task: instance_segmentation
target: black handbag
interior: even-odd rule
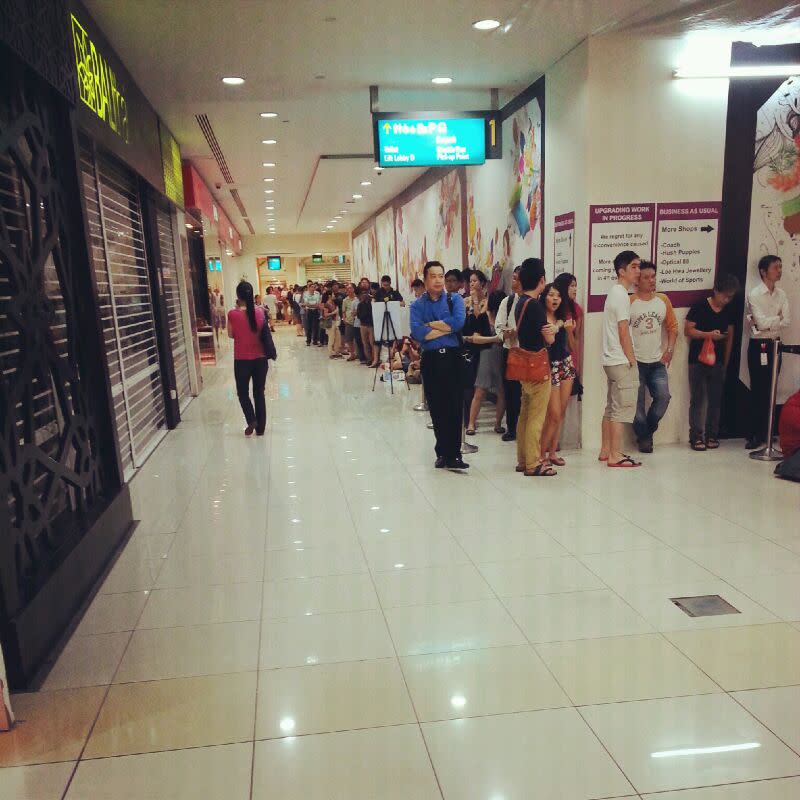
[[[266,356],[269,360],[277,361],[277,352],[269,325],[266,319],[259,332],[260,340]]]

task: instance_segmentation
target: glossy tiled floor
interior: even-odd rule
[[[537,481],[513,473],[514,451],[482,426],[468,476],[434,471],[425,414],[412,411],[420,389],[371,392],[372,373],[353,364],[334,363],[284,330],[278,338],[281,355],[268,384],[270,423],[267,437],[246,441],[232,384],[230,356],[205,374],[206,388],[135,479],[132,489],[139,525],[39,692],[13,698],[20,725],[0,738],[0,796],[5,800],[196,800],[428,800],[583,800],[616,797],[651,797],[663,800],[797,800],[800,790],[800,548],[797,487],[773,480],[770,467],[747,460],[739,442],[702,455],[679,446],[659,448],[641,471],[607,471],[590,452],[565,454],[569,463],[555,480]],[[689,619],[668,598],[721,593],[741,614]]]

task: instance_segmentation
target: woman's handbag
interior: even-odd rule
[[[698,356],[698,361],[703,364],[709,366],[714,366],[716,362],[716,352],[714,342],[711,338],[706,338],[704,341]]]
[[[259,332],[259,337],[266,356],[269,360],[277,361],[277,352],[269,325],[266,319]]]
[[[333,326],[333,316],[329,316],[324,318],[320,322],[320,327],[325,330],[331,330]]]
[[[518,346],[509,349],[505,376],[507,380],[514,380],[524,382],[540,383],[551,379],[550,363],[547,349],[543,348],[537,351],[529,351]],[[525,305],[516,326],[518,334],[520,325],[528,306],[530,299]]]

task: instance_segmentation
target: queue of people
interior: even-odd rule
[[[483,272],[445,268],[439,261],[429,261],[411,285],[410,318],[411,336],[399,338],[388,347],[388,369],[401,371],[408,382],[422,382],[434,429],[436,467],[463,470],[470,466],[461,457],[462,428],[469,437],[477,433],[480,410],[489,395],[495,398],[493,431],[505,442],[516,442],[518,472],[528,476],[553,477],[566,463],[558,448],[570,399],[583,393],[581,378],[583,311],[577,301],[576,276],[564,272],[547,284],[542,259],[528,258],[512,271],[510,295],[491,287]],[[606,296],[602,330],[602,363],[607,379],[606,406],[602,421],[599,461],[616,468],[640,467],[641,462],[621,449],[625,426],[631,424],[640,453],[653,453],[653,438],[670,404],[669,372],[679,337],[679,324],[668,295],[657,291],[657,266],[625,250],[613,260],[617,280]],[[373,328],[373,302],[404,301],[387,275],[377,285],[362,277],[357,283],[313,282],[274,293],[271,288],[252,304],[271,328],[280,317],[312,346],[327,347],[329,357],[377,368],[383,355]],[[690,307],[682,331],[688,343],[689,407],[689,445],[695,452],[719,448],[719,425],[724,382],[733,347],[734,323],[730,305],[740,288],[735,276],[719,275],[709,296]],[[778,257],[766,256],[758,264],[761,281],[748,295],[748,318],[751,327],[748,357],[752,387],[751,434],[746,444],[749,449],[763,444],[773,352],[767,343],[790,323],[788,299],[777,285],[783,267]],[[261,319],[253,327],[246,286],[228,316],[229,334],[237,343],[235,361],[250,359]],[[263,385],[260,366],[238,366],[236,387],[253,379],[255,406],[239,394],[250,432],[262,430]]]

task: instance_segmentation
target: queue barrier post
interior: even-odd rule
[[[772,339],[773,354],[769,411],[765,441],[766,446],[749,454],[750,459],[768,462],[781,461],[784,457],[782,451],[772,443],[774,439],[773,432],[776,402],[779,365],[779,355],[781,348],[781,342],[779,338]]]

